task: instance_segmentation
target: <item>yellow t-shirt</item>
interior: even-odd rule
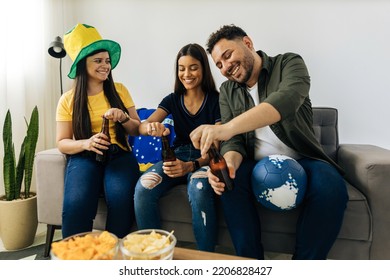
[[[88,96],[88,108],[91,121],[92,131],[93,134],[99,133],[101,129],[102,121],[102,115],[111,107],[103,92],[101,92],[93,96]],[[73,109],[73,105],[74,89],[72,89],[62,95],[58,103],[57,107],[56,120],[57,122],[64,121],[72,121]],[[134,107],[135,105],[129,92],[123,84],[119,83],[115,83],[115,87],[120,97],[126,108]],[[111,139],[111,143],[121,145],[117,142],[115,130],[115,123],[111,121],[109,123],[109,131]]]

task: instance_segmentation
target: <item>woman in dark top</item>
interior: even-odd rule
[[[172,114],[176,136],[174,143],[174,148],[177,160],[170,162],[158,162],[147,170],[141,177],[136,185],[135,198],[135,211],[137,224],[139,229],[154,228],[161,228],[160,216],[158,204],[160,198],[169,190],[180,184],[187,184],[188,196],[192,210],[192,220],[195,239],[199,250],[214,251],[216,242],[217,228],[216,214],[213,190],[208,182],[207,172],[209,160],[201,158],[200,151],[194,148],[189,136],[192,130],[203,124],[220,124],[219,98],[212,75],[205,50],[199,44],[188,44],[179,51],[176,60],[176,75],[174,92],[168,95],[163,99],[154,113],[140,125],[139,130],[140,135],[150,135],[160,137],[171,133],[161,122],[170,114]]]

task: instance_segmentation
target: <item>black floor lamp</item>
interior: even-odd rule
[[[62,58],[66,56],[66,52],[63,45],[61,37],[57,36],[54,40],[54,41],[50,43],[48,50],[48,52],[52,57],[61,59],[60,60],[60,68],[59,66],[60,74],[60,81],[61,91],[61,95],[63,94],[62,77]]]

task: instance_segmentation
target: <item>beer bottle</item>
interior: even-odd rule
[[[224,183],[227,190],[232,190],[234,186],[233,181],[230,177],[226,162],[224,158],[219,152],[214,144],[212,144],[208,152],[210,160],[209,163],[210,168],[212,173],[219,178],[219,181]]]
[[[163,162],[174,161],[176,160],[176,156],[174,151],[170,146],[169,141],[167,136],[162,136],[162,158]]]
[[[109,125],[109,120],[103,116],[102,117],[102,125],[101,130],[100,132],[104,134],[108,137],[108,141],[110,142]],[[104,153],[102,154],[96,154],[96,161],[103,162],[103,163],[106,161],[107,157],[107,151],[109,150],[106,150],[98,149]]]

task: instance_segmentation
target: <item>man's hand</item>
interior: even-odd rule
[[[223,195],[222,194],[225,190],[225,184],[222,182],[220,182],[219,178],[212,173],[211,169],[208,169],[207,173],[208,177],[208,180],[215,193],[219,195]],[[234,167],[228,164],[229,176],[230,178],[234,179],[235,177],[235,173],[236,171]]]
[[[229,172],[229,177],[233,179],[234,179],[236,175],[236,171],[239,167],[243,159],[242,155],[240,153],[233,151],[228,151],[224,156]],[[225,190],[225,184],[219,181],[219,178],[212,173],[210,168],[207,172],[208,178],[208,180],[211,186],[216,194],[221,195]]]
[[[200,149],[202,158],[207,158],[207,153],[211,145],[214,141],[218,141],[227,140],[230,138],[226,129],[225,125],[201,125],[195,129],[190,133],[190,137],[193,144],[195,148]]]
[[[215,193],[218,195],[222,195],[225,189],[225,185],[223,182],[219,182],[219,178],[212,173],[210,168],[207,172],[208,178],[208,180]]]
[[[191,132],[190,137],[195,148],[199,149],[201,150],[202,158],[205,158],[208,150],[213,142],[214,141],[221,141],[228,140],[235,135],[248,132],[269,125],[273,124],[281,120],[281,115],[270,103],[263,102],[258,105],[225,123],[221,125],[202,125]]]

